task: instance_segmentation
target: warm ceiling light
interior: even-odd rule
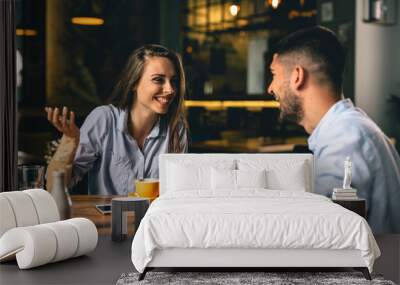
[[[271,5],[273,9],[277,9],[281,1],[279,0],[272,0],[271,3]]]
[[[72,23],[78,25],[89,25],[91,26],[102,25],[104,24],[104,20],[100,18],[94,17],[73,17],[71,20]]]
[[[37,35],[37,31],[33,29],[25,29],[19,28],[17,29],[16,30],[16,35],[19,36],[35,36]]]
[[[237,16],[237,15],[240,10],[240,6],[235,4],[232,4],[229,9],[231,15],[233,16]]]

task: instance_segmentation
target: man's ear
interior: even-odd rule
[[[301,90],[304,86],[306,81],[306,71],[302,66],[298,65],[296,65],[292,71],[290,83],[293,90],[297,91]]]

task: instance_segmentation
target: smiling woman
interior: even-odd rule
[[[109,105],[98,107],[91,112],[80,129],[75,124],[75,115],[65,107],[61,111],[57,108],[46,108],[48,119],[63,135],[60,146],[49,164],[48,173],[61,168],[66,169],[68,165],[72,163],[72,170],[68,177],[69,185],[73,187],[88,171],[89,185],[89,194],[122,195],[134,191],[134,179],[158,178],[158,154],[170,152],[177,153],[187,151],[187,126],[184,111],[185,78],[180,56],[162,46],[156,45],[146,45],[134,51],[130,57],[120,79],[113,92]],[[48,175],[47,188],[51,192],[52,180],[52,175]]]

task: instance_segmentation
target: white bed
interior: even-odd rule
[[[160,197],[153,202],[142,221],[137,231],[132,244],[132,262],[143,278],[147,270],[156,267],[348,267],[360,268],[368,279],[375,259],[381,254],[366,221],[356,214],[332,202],[327,198],[313,193],[313,157],[309,154],[167,154],[160,156]]]

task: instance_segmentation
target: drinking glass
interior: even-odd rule
[[[18,190],[23,190],[35,188],[44,188],[44,178],[45,166],[41,165],[19,165],[18,168]]]

